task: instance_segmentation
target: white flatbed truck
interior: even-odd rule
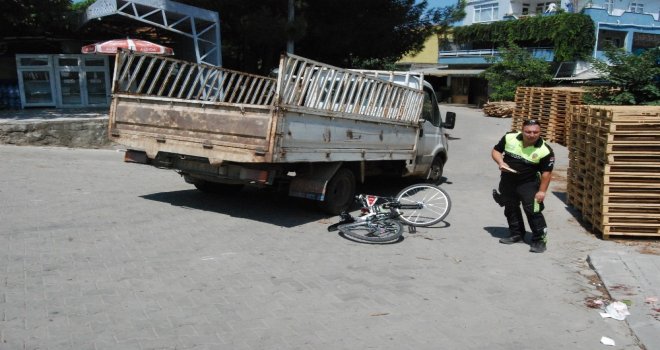
[[[217,192],[238,190],[244,185],[271,186],[287,186],[289,195],[317,200],[326,212],[337,213],[351,204],[357,183],[373,176],[417,177],[422,181],[439,182],[447,156],[447,138],[444,130],[454,127],[455,114],[448,111],[446,121],[442,121],[434,91],[418,72],[361,71],[342,69],[293,55],[282,54],[276,79],[158,56],[121,51],[116,58],[109,123],[109,138],[126,147],[125,160],[176,170],[185,180],[203,191]]]

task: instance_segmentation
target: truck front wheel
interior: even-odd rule
[[[320,208],[324,211],[331,214],[336,215],[349,208],[353,201],[356,184],[355,177],[352,171],[345,168],[340,168],[327,184],[326,188],[324,201],[320,203]]]
[[[441,184],[442,180],[443,169],[444,163],[442,158],[439,155],[435,156],[429,169],[427,177],[426,182],[435,185]]]

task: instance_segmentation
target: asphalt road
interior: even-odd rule
[[[264,191],[246,190],[235,196],[221,197],[201,194],[173,172],[122,162],[122,151],[0,146],[0,349],[494,349],[641,349],[625,322],[601,318],[597,309],[586,307],[586,300],[604,296],[586,259],[591,251],[620,244],[601,240],[582,229],[564,203],[567,149],[553,144],[559,164],[546,203],[546,217],[550,227],[548,250],[545,254],[528,253],[528,244],[500,245],[497,240],[506,234],[503,212],[489,196],[498,181],[498,170],[490,158],[490,149],[510,126],[510,120],[486,118],[476,109],[448,107],[458,112],[457,128],[451,131],[450,159],[445,170],[446,188],[454,204],[446,222],[408,234],[398,244],[374,245],[355,243],[325,229],[337,219],[320,214],[307,202]],[[397,192],[399,184],[367,186],[371,192]],[[617,341],[615,347],[606,347],[599,342],[604,335]]]

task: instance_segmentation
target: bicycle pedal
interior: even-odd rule
[[[417,231],[415,226],[409,225],[408,228],[408,232],[412,234],[416,233]]]

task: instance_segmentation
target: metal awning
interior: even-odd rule
[[[192,39],[193,43],[196,62],[217,66],[221,66],[220,25],[219,14],[215,12],[169,0],[98,0],[87,8],[82,23],[88,23],[94,19],[101,20],[107,17],[127,18],[175,33]]]
[[[562,62],[558,68],[553,80],[560,81],[579,81],[598,80],[603,78],[602,74],[601,74],[593,68],[593,65],[587,62]]]
[[[423,69],[418,71],[426,75],[441,77],[449,76],[456,77],[476,77],[480,75],[486,69],[442,69],[432,68],[430,69]]]

